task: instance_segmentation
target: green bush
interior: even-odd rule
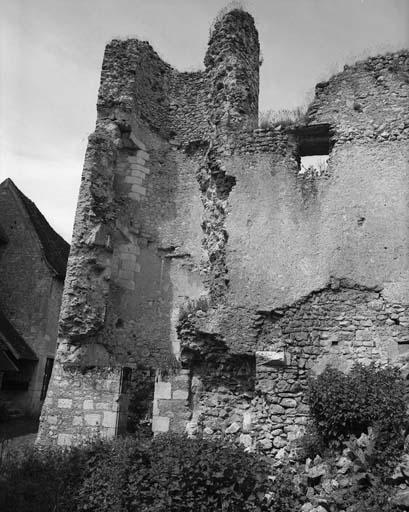
[[[393,439],[402,439],[402,430],[408,423],[405,399],[405,384],[397,369],[392,367],[378,368],[373,364],[366,366],[357,363],[348,375],[332,368],[327,368],[320,376],[310,380],[308,390],[308,397],[312,419],[317,432],[326,444],[339,443],[353,435],[358,436],[366,431],[372,426],[377,433],[378,448],[385,447]]]
[[[268,476],[269,468],[267,463],[237,447],[217,441],[201,439],[190,439],[183,435],[166,435],[155,438],[148,448],[143,449],[127,440],[116,447],[108,446],[89,462],[86,476],[80,490],[80,510],[100,512],[115,510],[150,512],[203,512],[216,511],[231,512],[267,510],[265,495],[269,486]]]
[[[75,503],[72,498],[81,479],[87,456],[87,451],[83,449],[73,449],[69,450],[58,448],[47,448],[39,449],[31,447],[19,452],[11,452],[3,456],[0,466],[0,511],[5,512],[72,512],[76,510]]]
[[[29,449],[17,457],[11,457],[0,466],[0,511],[5,512],[165,512],[265,512],[269,510],[266,495],[271,489],[271,483],[269,479],[270,465],[258,456],[244,452],[242,448],[219,441],[187,438],[185,435],[160,435],[152,441],[142,441],[134,437],[98,442],[80,448],[66,449]]]
[[[297,473],[297,467],[293,468],[284,466],[275,477],[272,485],[272,489],[269,495],[270,499],[270,507],[269,512],[294,512],[300,510],[301,507],[306,498],[307,487],[302,485],[301,477]]]

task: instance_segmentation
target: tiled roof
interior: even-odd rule
[[[0,309],[0,349],[8,349],[16,359],[38,360],[37,356],[21,335],[17,331]]]
[[[36,205],[21,192],[11,179],[7,179],[3,184],[8,184],[14,189],[21,201],[32,223],[42,246],[46,260],[56,273],[58,278],[63,280],[65,276],[70,246],[61,236],[56,233],[36,206]]]

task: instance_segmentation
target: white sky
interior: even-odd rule
[[[56,230],[70,242],[73,220],[87,138],[94,128],[96,115],[95,107],[104,45],[114,37],[136,37],[149,41],[162,57],[180,70],[201,69],[207,42],[209,27],[217,12],[229,2],[222,0],[0,0],[1,11],[0,30],[0,181],[9,176],[23,192],[34,201]],[[244,5],[256,19],[264,60],[261,70],[260,110],[290,108],[304,103],[311,96],[314,85],[339,70],[343,64],[366,56],[409,46],[409,0],[247,0]]]

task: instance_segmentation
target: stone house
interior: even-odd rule
[[[69,244],[55,232],[33,202],[26,197],[9,178],[0,184],[0,375],[0,398],[25,414],[33,416],[39,415],[51,374],[56,347],[58,318],[69,250]]]

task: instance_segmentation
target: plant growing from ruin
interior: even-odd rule
[[[190,314],[194,314],[198,311],[203,311],[204,313],[208,311],[210,306],[208,298],[203,296],[196,299],[192,299],[188,300],[185,304],[180,307],[179,312],[179,322],[181,322],[186,319],[187,319]]]
[[[376,433],[376,450],[380,453],[387,454],[392,457],[393,452],[399,451],[399,447],[403,442],[403,435],[408,423],[408,417],[405,400],[405,384],[397,369],[392,367],[380,368],[373,364],[368,365],[356,364],[348,375],[333,368],[326,368],[322,374],[310,380],[308,390],[308,398],[312,420],[319,435],[326,445],[338,445],[353,435],[357,437],[367,432],[369,427],[373,428]]]
[[[259,128],[265,129],[274,128],[278,126],[285,127],[300,124],[305,124],[306,120],[306,106],[301,107],[297,107],[293,109],[283,109],[276,111],[270,109],[266,111],[261,111],[259,114]]]

